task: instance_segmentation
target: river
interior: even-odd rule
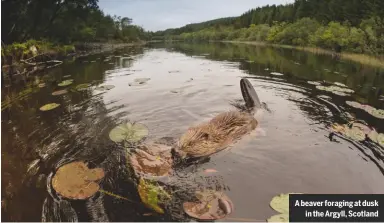
[[[202,44],[175,43],[171,44],[157,44],[141,47],[130,47],[112,52],[69,61],[49,72],[2,89],[2,221],[67,221],[74,218],[80,221],[160,221],[179,220],[185,218],[179,214],[156,215],[141,203],[135,187],[125,175],[125,160],[108,161],[108,157],[114,155],[118,149],[108,136],[111,129],[126,120],[142,123],[150,129],[148,139],[167,137],[177,138],[192,126],[208,120],[221,112],[234,109],[229,103],[242,99],[239,82],[242,77],[248,77],[262,101],[266,103],[270,111],[265,111],[258,121],[257,130],[230,149],[211,157],[210,161],[196,166],[188,177],[189,181],[206,187],[224,190],[234,204],[234,211],[225,221],[262,221],[277,213],[268,206],[272,198],[281,193],[384,193],[384,144],[375,143],[369,138],[359,142],[336,136],[330,137],[332,123],[344,124],[353,119],[359,120],[380,133],[384,133],[384,120],[361,109],[350,107],[346,101],[354,101],[384,110],[384,70],[347,61],[337,61],[326,55],[317,55],[296,50],[220,43]],[[69,201],[69,207],[55,205],[49,180],[56,167],[69,160],[88,160],[96,166],[101,166],[109,170],[102,186],[107,191],[131,199],[129,201],[101,193],[96,194],[93,202],[83,201]],[[320,81],[315,84],[343,84],[355,92],[351,94],[338,95],[320,88],[308,81]],[[61,106],[49,111],[39,111],[40,107],[49,103],[57,103]],[[73,79],[73,84],[63,87],[57,85],[67,79]],[[135,84],[136,78],[150,78],[144,84]],[[97,90],[100,85],[114,85],[110,90]],[[51,95],[54,91],[68,89],[67,94]],[[215,173],[205,173],[203,169],[215,169]],[[78,84],[90,84],[77,89]]]

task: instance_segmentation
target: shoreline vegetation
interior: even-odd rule
[[[237,17],[221,18],[199,23],[189,24],[182,27],[164,30],[153,33],[152,40],[161,40],[165,41],[176,40],[191,42],[222,42],[245,43],[253,45],[266,45],[285,48],[300,49],[305,51],[333,55],[333,56],[379,67],[383,67],[383,62],[379,61],[384,57],[384,15],[383,11],[384,1],[366,0],[345,1],[341,0],[296,0],[292,3],[281,5],[268,5],[252,9]]]
[[[1,48],[2,84],[5,78],[10,78],[12,83],[12,75],[25,75],[26,77],[32,74],[36,74],[44,70],[58,66],[67,58],[79,57],[120,47],[125,46],[141,44],[151,38],[151,32],[145,31],[142,27],[132,24],[132,18],[106,14],[98,7],[98,0],[81,0],[77,1],[69,0],[35,1],[24,1],[2,0],[1,4],[2,8],[2,17],[3,21],[8,21],[2,24]]]
[[[236,44],[243,44],[259,46],[268,46],[278,48],[291,49],[303,51],[312,53],[316,54],[329,55],[334,56],[335,52],[334,51],[317,47],[297,46],[293,45],[289,45],[273,44],[265,42],[249,41],[220,41],[220,42]],[[361,54],[345,52],[342,52],[337,54],[341,60],[347,60],[371,66],[380,68],[384,68],[384,55],[380,55],[376,56],[367,54]]]

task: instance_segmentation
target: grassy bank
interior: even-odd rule
[[[324,49],[316,47],[309,47],[295,46],[287,45],[273,44],[264,42],[250,41],[221,41],[224,42],[238,44],[244,44],[262,46],[269,46],[279,48],[291,49],[300,50],[312,53],[319,54],[331,55],[334,54],[334,51]],[[373,56],[364,54],[360,54],[343,52],[344,53],[340,53],[340,55],[341,59],[356,62],[367,65],[377,67],[384,68],[384,56]]]

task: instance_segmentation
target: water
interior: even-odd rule
[[[349,107],[345,101],[357,101],[383,110],[384,70],[345,61],[334,61],[329,57],[291,50],[241,45],[215,44],[192,44],[181,43],[128,48],[107,54],[92,56],[65,63],[60,67],[38,77],[16,80],[16,84],[2,89],[2,100],[12,101],[2,105],[2,221],[67,221],[72,219],[82,221],[100,220],[107,221],[155,221],[187,219],[176,210],[164,215],[153,215],[151,210],[142,205],[125,165],[124,153],[108,138],[109,130],[125,120],[136,121],[145,124],[150,130],[149,140],[164,137],[177,138],[192,126],[210,119],[221,112],[233,109],[230,102],[242,99],[239,83],[241,77],[248,77],[259,95],[260,100],[266,103],[271,112],[265,112],[259,118],[259,128],[231,149],[214,156],[208,162],[192,168],[186,179],[179,179],[185,183],[225,190],[235,205],[235,211],[224,221],[263,220],[277,213],[268,206],[270,201],[276,194],[293,192],[308,193],[384,193],[384,149],[369,140],[358,142],[335,137],[330,141],[330,127],[332,123],[346,124],[350,116],[364,121],[378,132],[384,133],[384,122],[362,110]],[[91,165],[104,168],[107,174],[101,185],[103,189],[127,198],[134,202],[99,193],[87,201],[63,201],[58,204],[56,195],[51,190],[49,180],[56,167],[73,160],[88,160]],[[306,82],[310,80],[342,83],[357,92],[351,96],[339,96],[320,90]],[[38,109],[46,103],[59,103],[59,107],[50,111],[43,112]],[[147,83],[139,86],[128,86],[137,78],[151,78]],[[72,87],[85,83],[92,84],[86,91],[75,91]],[[116,87],[108,91],[96,91],[95,86],[108,84]],[[74,79],[74,83],[66,87],[57,87],[58,83],[66,79]],[[51,95],[53,91],[68,88],[69,93],[58,96]],[[205,168],[216,169],[217,173],[210,174],[202,173]],[[273,76],[270,72],[280,72],[284,76]],[[41,88],[36,85],[42,82],[47,84]]]

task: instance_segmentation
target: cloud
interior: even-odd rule
[[[238,16],[250,9],[269,4],[284,4],[293,2],[294,0],[219,0],[134,0],[99,0],[99,6],[104,12],[112,15],[116,15],[124,17],[129,17],[133,19],[133,23],[142,26],[147,30],[154,31],[163,30],[169,28],[176,28],[191,23],[195,23],[225,17]]]

